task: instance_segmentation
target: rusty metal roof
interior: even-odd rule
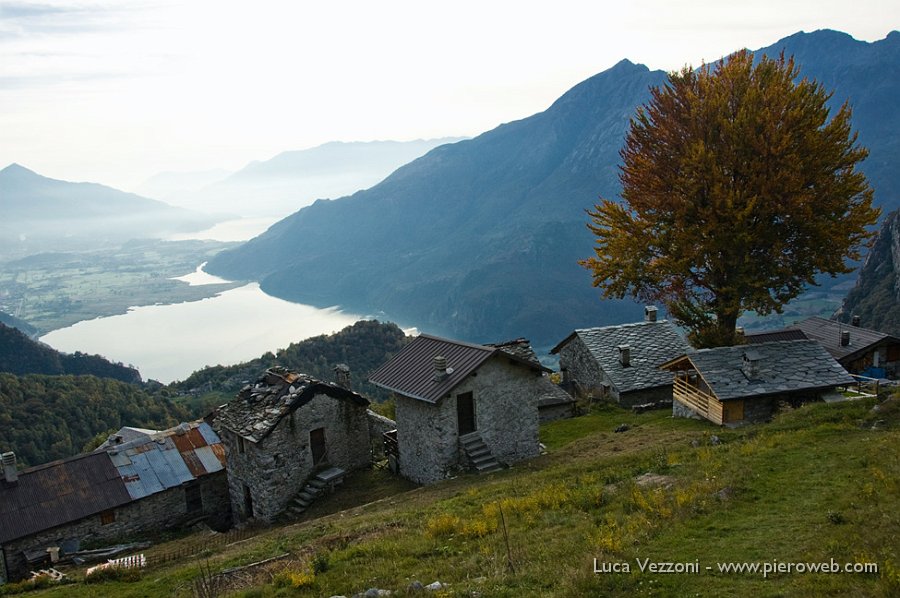
[[[376,385],[400,394],[431,403],[435,403],[454,389],[470,374],[490,358],[501,353],[510,359],[518,362],[538,371],[544,369],[539,364],[513,354],[504,352],[499,348],[455,341],[422,334],[405,347],[393,358],[370,375],[369,381]],[[435,378],[434,359],[438,356],[445,357],[449,374],[444,378],[439,380]]]
[[[212,473],[223,470],[225,466],[224,450],[218,437],[207,422],[195,422],[178,426],[143,438],[138,438],[130,442],[106,448],[132,499],[138,499],[182,484]]]
[[[102,452],[83,455],[30,468],[19,473],[18,482],[12,486],[0,483],[0,544],[111,509],[127,503],[132,500],[119,474],[107,454]]]

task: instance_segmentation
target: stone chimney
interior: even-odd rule
[[[853,315],[851,318],[851,325],[854,327],[858,327],[860,326],[860,322],[861,320],[859,315]]]
[[[752,350],[744,352],[742,360],[741,370],[748,380],[758,380],[760,377],[760,368],[761,356],[757,351]]]
[[[18,475],[16,465],[16,456],[14,452],[5,452],[0,457],[0,461],[2,464],[5,482],[9,485],[17,485]]]
[[[335,376],[335,383],[339,386],[347,390],[352,390],[350,374],[351,371],[348,365],[343,363],[338,363],[333,369]]]
[[[442,356],[435,356],[433,359],[434,374],[433,379],[438,382],[442,381],[447,378],[450,373],[452,373],[452,368],[448,368],[448,366],[446,358]]]
[[[645,306],[645,322],[657,322],[657,308],[654,306]]]
[[[630,367],[630,354],[631,350],[629,345],[618,345],[619,356],[619,360],[622,367]]]
[[[850,330],[842,330],[840,336],[840,346],[850,346]]]

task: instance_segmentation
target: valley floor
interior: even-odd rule
[[[758,596],[809,595],[897,596],[900,591],[900,413],[895,398],[873,413],[873,400],[813,405],[780,414],[773,423],[730,430],[699,421],[673,420],[666,411],[636,414],[604,405],[585,417],[548,424],[541,432],[549,454],[488,477],[465,475],[433,486],[414,489],[380,469],[369,471],[350,481],[309,519],[224,545],[199,532],[146,550],[149,566],[135,581],[112,581],[88,585],[79,582],[42,593],[48,596],[179,596],[183,595],[306,596],[352,595],[376,587],[405,596],[412,581],[446,583],[437,596],[520,596],[675,595]],[[878,572],[796,572],[797,563],[877,564]],[[760,563],[758,572],[720,571],[720,564]],[[199,543],[208,547],[198,554],[159,564],[159,555],[197,552]],[[263,561],[268,562],[223,574],[227,570]],[[623,422],[629,430],[613,432]]]

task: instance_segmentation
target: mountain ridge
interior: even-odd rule
[[[219,254],[206,266],[209,272],[230,278],[259,280],[264,291],[275,296],[320,306],[338,305],[364,313],[384,313],[389,319],[482,343],[525,334],[539,347],[549,346],[574,328],[628,321],[639,316],[640,307],[630,301],[601,301],[586,271],[576,263],[589,255],[593,242],[584,212],[600,197],[617,197],[619,152],[631,115],[649,96],[649,87],[663,84],[667,74],[624,60],[574,86],[543,112],[499,126],[472,139],[436,149],[397,170],[376,186],[343,198],[317,202],[287,217],[262,235],[233,250]],[[802,76],[815,78],[834,91],[833,106],[848,98],[854,102],[854,126],[871,152],[865,168],[882,206],[900,201],[893,191],[900,182],[889,166],[900,157],[900,111],[882,98],[900,93],[899,78],[855,78],[845,63],[860,60],[859,52],[884,62],[882,72],[892,74],[900,62],[896,35],[875,43],[859,42],[836,31],[792,35],[756,53],[795,55]],[[842,55],[832,63],[820,45]]]

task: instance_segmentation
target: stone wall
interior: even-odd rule
[[[371,410],[367,410],[367,414],[371,447],[373,457],[384,458],[384,453],[383,434],[397,428],[397,422],[381,415]]]
[[[562,419],[574,418],[576,414],[576,402],[568,402],[550,405],[539,408],[539,423],[542,424]]]
[[[456,394],[442,398],[437,404],[432,404],[400,395],[396,395],[396,413],[397,421],[400,475],[412,481],[421,484],[433,483],[449,476],[459,468],[458,434],[456,404]]]
[[[204,516],[215,529],[226,529],[231,521],[228,491],[225,471],[219,471],[178,487],[163,491],[113,509],[114,516],[111,522],[103,524],[100,513],[4,544],[3,549],[11,579],[15,579],[28,574],[29,568],[22,551],[42,551],[48,547],[60,545],[75,538],[81,544],[85,543],[131,541],[136,535],[155,532],[175,527]],[[187,487],[199,487],[202,499],[202,512],[187,512],[186,491]]]
[[[560,362],[560,368],[564,373],[563,384],[567,387],[575,386],[579,390],[592,393],[597,397],[602,396],[602,384],[609,384],[601,369],[583,341],[576,335],[559,350]]]
[[[673,401],[673,389],[671,384],[663,386],[650,388],[623,393],[619,395],[618,400],[619,405],[628,408],[638,405],[661,402]]]
[[[246,440],[240,441],[237,435],[224,429],[220,434],[226,449],[228,480],[233,512],[237,521],[243,521],[252,517],[269,522],[274,520],[302,488],[315,470],[310,442],[310,431],[324,427],[327,452],[325,464],[342,468],[349,471],[367,466],[371,463],[369,423],[365,407],[346,400],[318,393],[307,403],[281,419],[270,434],[260,442],[255,444]],[[246,512],[245,487],[249,489],[253,513]]]
[[[434,404],[402,396],[397,397],[397,423],[401,475],[417,483],[426,484],[435,482],[453,475],[461,466],[456,400],[458,395],[473,392],[476,427],[482,438],[497,460],[504,464],[510,464],[539,454],[538,423],[538,401],[540,394],[540,374],[527,367],[502,356],[497,356],[490,359],[453,390],[452,395],[446,396]]]

